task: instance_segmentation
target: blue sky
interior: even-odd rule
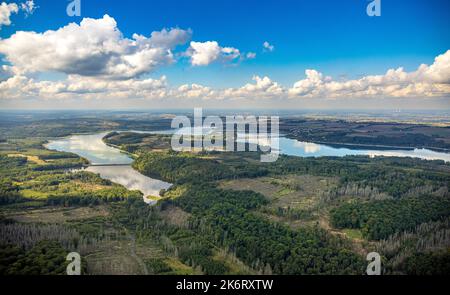
[[[56,30],[72,22],[78,23],[85,17],[98,19],[107,14],[116,20],[118,29],[129,39],[135,33],[149,36],[152,32],[167,28],[193,29],[192,40],[199,42],[216,41],[222,46],[237,48],[243,53],[254,52],[257,57],[232,64],[214,63],[204,67],[193,67],[187,58],[181,58],[174,64],[158,68],[144,75],[143,78],[157,78],[165,74],[173,85],[196,83],[215,88],[238,87],[250,82],[254,75],[265,76],[287,87],[304,78],[306,69],[314,69],[337,80],[358,79],[364,76],[385,73],[388,69],[402,67],[408,72],[415,71],[420,64],[432,64],[436,56],[445,53],[450,47],[450,0],[381,0],[383,14],[379,17],[370,17],[365,13],[369,0],[321,1],[306,0],[278,1],[251,0],[243,1],[152,1],[132,0],[122,1],[100,0],[93,1],[82,0],[81,17],[70,17],[66,15],[66,6],[69,1],[35,0],[38,9],[28,17],[18,14],[11,17],[12,25],[1,27],[0,36],[5,40],[18,31],[44,32],[48,30]],[[39,77],[46,79],[60,78],[60,74],[41,73]],[[262,45],[266,40],[275,47],[273,52],[264,51]],[[190,46],[187,42],[179,48],[179,53]],[[5,2],[21,2],[17,0]]]
[[[115,18],[121,31],[129,38],[134,33],[148,35],[153,31],[171,27],[192,28],[194,40],[203,41],[215,40],[222,44],[257,53],[257,59],[241,63],[238,67],[225,67],[221,65],[193,69],[186,63],[156,71],[155,75],[168,74],[173,82],[188,83],[193,82],[217,86],[238,86],[254,74],[269,75],[275,80],[285,83],[293,83],[304,75],[304,68],[316,68],[332,76],[344,75],[356,78],[360,75],[384,73],[389,68],[402,66],[411,71],[422,63],[431,63],[435,57],[450,48],[450,1],[444,0],[382,0],[382,17],[368,17],[366,13],[367,0],[323,1],[302,0],[282,1],[247,0],[243,1],[208,1],[200,0],[186,1],[98,0],[82,1],[82,17],[68,17],[65,12],[68,1],[42,0],[35,2],[39,7],[36,13],[26,19],[17,15],[13,26],[3,28],[0,32],[3,39],[18,30],[31,30],[40,32],[61,27],[70,22],[78,22],[84,17],[101,18],[105,13]],[[275,46],[274,53],[262,53],[262,44],[266,40]]]

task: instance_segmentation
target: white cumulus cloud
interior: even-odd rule
[[[258,76],[254,76],[253,79],[254,83],[249,83],[239,88],[229,88],[224,90],[222,96],[228,98],[251,98],[249,99],[258,98],[272,98],[279,97],[284,95],[285,91],[278,83],[273,81],[267,76],[263,77]]]
[[[177,28],[173,28],[169,30],[165,28],[160,31],[155,31],[151,33],[151,37],[147,38],[144,36],[136,34],[132,35],[134,39],[140,42],[145,43],[153,47],[159,47],[164,48],[173,49],[180,45],[186,44],[192,37],[192,29],[185,30]]]
[[[450,50],[436,57],[434,63],[430,65],[420,65],[416,71],[406,72],[403,68],[391,69],[382,75],[368,75],[356,80],[337,81],[313,69],[305,70],[306,77],[298,81],[290,88],[286,88],[266,76],[262,77],[255,75],[252,83],[248,83],[240,87],[221,89],[209,87],[194,83],[177,86],[170,86],[165,75],[159,79],[149,79],[133,78],[120,80],[116,79],[106,79],[96,76],[68,75],[67,79],[60,81],[39,81],[21,74],[14,71],[14,67],[5,65],[0,68],[0,98],[24,98],[28,97],[50,99],[76,98],[93,99],[113,98],[172,99],[241,99],[245,100],[262,99],[295,99],[312,98],[327,99],[350,98],[382,98],[397,97],[401,98],[418,97],[450,97]]]
[[[237,48],[220,46],[217,41],[197,42],[191,41],[192,31],[178,28],[164,29],[152,32],[149,36],[135,34],[130,38],[124,37],[113,18],[106,15],[99,19],[85,18],[79,24],[71,23],[61,28],[40,33],[29,31],[19,31],[8,38],[0,39],[0,54],[4,56],[6,63],[0,66],[0,99],[19,99],[28,98],[51,99],[118,99],[138,98],[143,99],[241,99],[246,100],[261,99],[299,99],[308,98],[331,99],[343,98],[438,97],[450,98],[450,50],[436,57],[431,65],[422,64],[415,71],[407,72],[403,68],[391,69],[380,75],[367,75],[359,79],[335,80],[315,69],[306,69],[304,78],[296,82],[290,88],[281,85],[267,76],[254,75],[252,82],[231,88],[222,88],[210,87],[194,83],[179,85],[169,85],[167,77],[149,78],[145,75],[162,66],[173,63],[180,52],[189,57],[192,66],[205,66],[215,62],[236,62],[257,57],[253,52],[243,53]],[[35,75],[48,72],[56,72],[66,74],[59,80],[45,80],[45,75]],[[3,2],[0,6],[0,20],[6,24],[10,14],[5,18],[4,9],[15,10]],[[264,49],[274,51],[274,46],[265,41]],[[176,51],[179,46],[188,44],[189,48],[185,53],[183,48]],[[28,1],[27,7],[32,11],[35,6]]]
[[[256,53],[252,52],[248,52],[246,55],[247,60],[248,59],[252,59],[256,58]]]
[[[29,15],[33,14],[37,7],[34,2],[33,0],[29,0],[25,2],[20,4],[21,10],[23,10],[25,13],[25,15]]]
[[[21,75],[16,75],[0,83],[0,98],[14,99],[27,98],[58,99],[78,98],[83,99],[134,98],[166,98],[169,94],[165,75],[158,79],[140,79],[112,80],[100,79],[96,77],[70,76],[65,80],[61,81],[40,81]]]
[[[72,75],[99,77],[114,79],[124,79],[136,77],[152,71],[162,65],[171,64],[174,60],[172,50],[175,46],[187,42],[192,32],[179,29],[169,30],[165,29],[160,32],[153,32],[150,38],[135,34],[132,39],[125,38],[117,27],[117,22],[111,17],[106,15],[99,19],[84,18],[80,24],[72,23],[55,31],[50,30],[42,33],[18,31],[9,38],[0,40],[0,53],[5,55],[6,59],[15,67],[16,71],[23,74],[37,72],[54,71]],[[34,50],[29,50],[31,45]]]
[[[275,48],[273,44],[272,46],[269,42],[265,41],[263,44],[263,49],[266,51],[270,52],[274,51]]]
[[[15,3],[11,3],[7,4],[6,2],[2,2],[0,5],[0,30],[3,25],[7,26],[11,25],[11,20],[10,18],[12,14],[17,14],[19,10],[19,8],[17,4]]]
[[[187,51],[187,56],[189,56],[191,60],[191,64],[194,66],[205,66],[219,60],[226,61],[231,61],[235,60],[240,57],[241,53],[238,49],[231,47],[222,47],[215,41],[200,42],[196,42],[192,41]]]
[[[371,75],[365,76],[359,79],[342,81],[335,81],[331,77],[327,77],[316,70],[310,69],[305,71],[306,78],[298,81],[289,90],[290,97],[306,97],[329,98],[352,97],[360,98],[381,97],[431,97],[448,96],[450,93],[450,49],[443,54],[436,57],[432,65],[421,64],[416,71],[411,72],[407,72],[402,68],[394,69],[390,69],[383,75]]]
[[[186,84],[182,85],[175,90],[171,92],[172,97],[185,98],[200,98],[205,99],[214,98],[216,94],[216,92],[210,88],[208,87],[193,83],[195,84],[190,84],[192,85]]]
[[[10,3],[2,2],[0,5],[0,30],[2,26],[10,26],[12,22],[11,21],[11,17],[13,14],[17,14],[21,11],[23,11],[26,17],[27,16],[33,14],[37,7],[36,6],[33,0],[27,0],[26,2],[20,3],[16,3],[12,2]]]

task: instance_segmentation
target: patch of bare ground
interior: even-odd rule
[[[362,256],[364,256],[368,253],[367,246],[371,243],[361,238],[356,238],[341,230],[335,229],[331,227],[328,216],[324,215],[320,217],[319,222],[319,226],[324,229],[325,229],[330,233],[335,236],[339,236],[346,239],[351,242],[352,250]]]
[[[12,219],[18,222],[31,223],[63,223],[68,221],[88,219],[96,217],[104,217],[109,215],[108,209],[104,206],[97,206],[95,207],[65,208],[57,207],[53,208],[37,209],[29,209],[25,211],[14,211],[6,213],[5,217]]]
[[[161,211],[161,215],[163,219],[167,221],[170,224],[180,227],[185,228],[188,224],[188,220],[191,215],[180,208],[175,206],[170,206]]]
[[[252,190],[262,194],[272,201],[271,207],[294,208],[307,209],[315,207],[320,201],[320,197],[332,188],[337,187],[338,179],[330,177],[323,177],[308,175],[286,175],[277,177],[263,177],[252,179],[241,179],[225,181],[220,184],[220,188],[236,190]]]
[[[92,275],[141,275],[145,274],[145,270],[140,262],[133,253],[132,247],[133,247],[131,240],[127,239],[128,240],[121,240],[103,241],[97,244],[96,251],[93,253],[85,256],[85,261],[86,259],[88,273]]]
[[[324,177],[308,175],[284,175],[286,176],[268,177],[263,177],[252,179],[240,179],[221,182],[219,186],[224,189],[241,190],[251,190],[260,193],[266,197],[270,202],[267,206],[263,207],[258,213],[263,215],[271,220],[284,223],[294,228],[305,226],[313,225],[318,222],[320,216],[324,206],[323,197],[331,190],[337,186],[338,182],[337,178],[331,177]]]
[[[8,157],[20,157],[27,158],[27,161],[32,162],[39,165],[45,165],[46,163],[47,162],[41,159],[37,156],[30,155],[18,154],[8,154]]]

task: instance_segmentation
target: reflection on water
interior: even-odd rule
[[[138,190],[142,192],[144,196],[144,201],[149,204],[153,204],[155,202],[147,198],[149,196],[159,196],[160,189],[168,189],[171,184],[145,176],[133,169],[130,165],[133,161],[129,156],[116,149],[105,144],[102,139],[108,133],[100,133],[88,135],[76,135],[69,137],[50,141],[46,146],[48,149],[74,153],[89,160],[93,166],[88,167],[86,170],[100,175],[103,178],[122,185],[128,189],[133,190]],[[106,166],[108,165],[126,165],[124,166]],[[102,166],[94,166],[96,165],[104,165]]]
[[[304,157],[310,157],[333,156],[341,157],[349,155],[366,155],[372,157],[378,156],[395,157],[408,157],[419,158],[429,160],[443,160],[450,163],[450,153],[436,152],[431,150],[425,149],[386,150],[355,149],[331,147],[326,145],[307,142],[302,142],[295,140],[282,137],[280,139],[280,149],[282,154]]]
[[[86,170],[93,173],[99,174],[103,178],[122,185],[130,190],[138,190],[142,192],[146,196],[159,196],[160,189],[168,189],[171,185],[169,183],[154,179],[148,177],[141,174],[135,170],[130,166],[89,166]],[[145,198],[146,202],[151,203],[151,201]]]
[[[352,155],[364,155],[372,157],[380,156],[393,157],[407,157],[418,158],[428,160],[442,160],[450,163],[450,153],[438,152],[426,149],[372,149],[368,148],[364,149],[359,147],[350,148],[338,147],[334,147],[322,144],[318,144],[310,142],[303,142],[281,136],[279,138],[279,149],[281,154],[303,157],[322,157],[327,156],[342,157]],[[257,144],[265,146],[270,146],[270,139],[260,138],[254,134],[237,134],[237,141],[242,142],[246,141],[252,144]],[[149,132],[141,131],[141,133],[164,134],[173,134],[175,130],[166,130],[168,131]],[[206,130],[205,134],[209,134],[211,130]]]
[[[117,149],[106,145],[102,139],[107,133],[100,133],[89,135],[77,135],[66,138],[50,141],[46,147],[53,150],[75,153],[89,160],[94,165],[86,169],[91,172],[100,174],[101,177],[122,185],[131,190],[139,190],[146,196],[159,196],[159,190],[169,188],[171,184],[145,176],[136,171],[128,164],[132,164],[132,159],[127,155],[121,152]],[[442,160],[450,162],[450,154],[423,149],[397,150],[381,150],[338,148],[325,145],[306,142],[302,142],[280,136],[279,141],[281,154],[305,157],[335,156],[340,157],[350,155],[367,155],[372,157],[379,156],[412,157],[431,160]],[[239,140],[245,139],[252,143],[258,142],[259,139],[255,136],[248,135],[244,137],[241,136]],[[139,131],[143,133],[173,134],[174,130],[169,131],[151,132]],[[124,164],[127,166],[94,166],[97,165],[112,165],[114,164]],[[144,198],[146,202],[152,204],[151,200]],[[262,146],[266,144],[271,145],[267,142],[262,142]],[[207,134],[211,134],[211,130],[207,130]]]
[[[74,153],[88,160],[91,164],[96,165],[103,164],[101,165],[114,164],[131,164],[133,160],[127,155],[116,149],[105,144],[102,139],[107,133],[97,133],[99,134],[83,135],[76,135],[66,138],[50,141],[46,146],[48,149]]]
[[[307,142],[301,142],[298,141],[294,142],[294,147],[298,148],[304,151],[305,154],[316,154],[321,151],[321,146],[318,144]]]

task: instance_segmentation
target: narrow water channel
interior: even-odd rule
[[[75,135],[68,137],[49,141],[45,148],[58,151],[74,153],[88,160],[91,165],[84,170],[98,174],[103,178],[122,185],[128,189],[133,190],[138,190],[142,192],[144,196],[144,201],[149,204],[154,204],[155,200],[150,197],[159,197],[159,193],[161,189],[166,189],[170,188],[171,184],[166,182],[151,178],[141,174],[131,167],[132,158],[118,149],[105,144],[102,139],[108,133],[104,132],[102,133],[83,135]]]

